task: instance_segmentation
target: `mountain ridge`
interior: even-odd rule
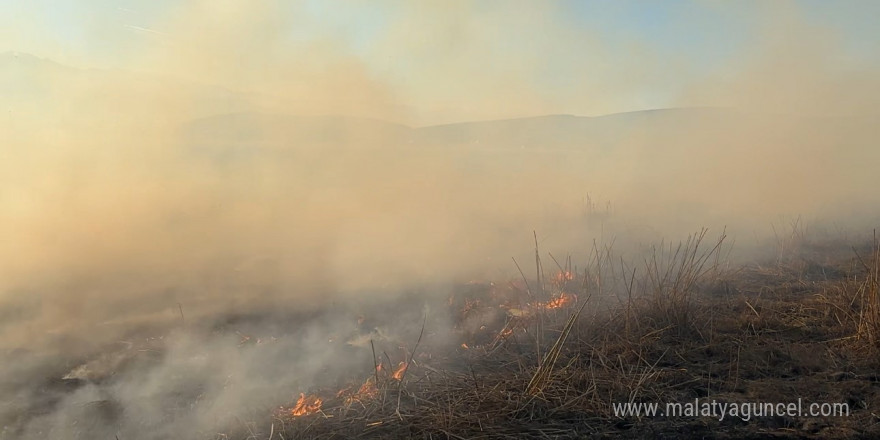
[[[461,128],[510,124],[534,124],[544,122],[561,123],[609,118],[635,117],[661,113],[715,109],[719,107],[677,107],[644,109],[588,116],[582,115],[553,113],[507,118],[470,120],[437,124],[410,125],[388,120],[368,117],[339,114],[311,115],[305,114],[291,114],[269,111],[247,103],[247,93],[201,82],[123,69],[85,68],[67,65],[48,58],[29,53],[9,50],[0,53],[0,67],[10,69],[4,77],[0,71],[0,78],[9,81],[20,82],[22,87],[12,84],[0,84],[0,89],[16,90],[15,95],[28,98],[25,88],[35,79],[20,69],[42,70],[40,78],[47,76],[55,80],[55,75],[73,75],[79,80],[86,76],[93,75],[98,86],[106,81],[102,76],[117,73],[182,90],[191,89],[193,93],[202,96],[215,93],[220,100],[237,101],[240,108],[227,108],[215,113],[199,115],[186,123],[195,123],[207,119],[228,119],[238,117],[247,117],[246,114],[264,116],[270,119],[293,118],[312,118],[316,120],[331,118],[373,122],[400,128],[405,127],[411,130],[441,130],[452,127]]]

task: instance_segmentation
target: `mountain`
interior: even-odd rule
[[[577,149],[589,144],[609,146],[624,140],[660,130],[660,128],[693,123],[707,123],[729,117],[729,111],[715,108],[672,108],[621,113],[592,117],[565,115],[555,115],[488,121],[456,123],[424,127],[417,130],[419,139],[428,144],[500,146],[506,148],[533,149]]]
[[[551,115],[501,120],[466,122],[413,128],[385,121],[336,115],[310,116],[282,114],[284,105],[274,106],[273,112],[260,107],[256,102],[267,102],[263,97],[199,83],[114,69],[79,69],[27,54],[8,52],[0,54],[0,94],[7,112],[33,124],[28,129],[38,128],[57,118],[119,123],[120,121],[169,122],[178,126],[181,141],[190,149],[276,150],[305,145],[352,147],[394,146],[402,148],[454,147],[487,152],[521,150],[537,152],[610,151],[621,145],[661,139],[675,133],[710,132],[735,116],[731,111],[714,108],[679,108],[641,111],[594,117],[567,115]]]
[[[622,113],[596,117],[587,117],[568,115],[553,115],[490,121],[467,122],[411,128],[403,125],[378,120],[338,116],[302,116],[252,112],[243,112],[212,116],[191,121],[181,127],[182,132],[189,143],[204,147],[212,145],[217,146],[244,145],[281,148],[285,145],[309,144],[336,145],[377,144],[428,147],[452,146],[490,151],[499,150],[582,150],[587,147],[611,148],[617,144],[647,136],[661,136],[663,131],[675,127],[691,126],[708,127],[731,116],[731,111],[711,108],[675,108]]]
[[[372,119],[330,115],[326,116],[303,116],[253,112],[239,112],[196,119],[186,123],[181,128],[181,133],[187,144],[199,146],[221,146],[244,145],[271,147],[295,146],[300,144],[341,145],[372,144],[378,142],[390,142],[398,144],[411,138],[413,130],[403,125]]]

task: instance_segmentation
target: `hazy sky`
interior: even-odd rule
[[[371,83],[390,90],[398,110],[418,121],[436,121],[533,113],[571,113],[588,115],[681,105],[681,95],[694,85],[732,75],[767,42],[768,35],[785,36],[790,25],[835,42],[834,52],[853,63],[880,64],[880,34],[872,20],[880,15],[880,1],[585,1],[535,2],[479,1],[472,2],[336,1],[277,2],[133,0],[0,0],[0,51],[23,51],[80,67],[122,68],[191,78],[236,89],[266,91],[268,87],[307,79],[290,73],[292,66],[309,65],[308,74],[320,76],[325,70],[356,70]],[[500,113],[493,103],[512,95],[521,98]],[[189,63],[180,60],[205,55],[211,62]]]

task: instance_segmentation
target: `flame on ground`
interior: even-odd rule
[[[336,394],[336,398],[341,398],[345,396],[351,392],[352,387],[348,385],[348,387],[340,389]]]
[[[408,362],[400,362],[400,363],[393,373],[392,378],[396,380],[401,380],[408,366]]]
[[[557,309],[562,308],[574,303],[577,299],[577,296],[573,294],[561,293],[559,297],[553,299],[542,305],[545,310]]]
[[[553,279],[556,283],[563,283],[567,281],[571,281],[574,280],[574,274],[570,271],[565,270],[567,271],[560,271],[556,273]]]
[[[301,393],[296,405],[292,408],[290,412],[292,416],[300,416],[312,414],[320,411],[323,402],[322,399],[314,395],[309,395],[307,396],[303,393]]]
[[[347,397],[345,400],[346,405],[349,405],[353,403],[375,398],[378,396],[379,391],[376,385],[374,377],[370,376],[358,390],[357,392]]]

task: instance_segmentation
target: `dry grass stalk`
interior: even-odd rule
[[[496,350],[468,348],[465,363],[450,357],[447,364],[440,364],[441,355],[406,373],[413,377],[404,387],[383,386],[390,399],[398,398],[398,406],[381,404],[381,399],[365,399],[362,405],[345,408],[341,399],[327,399],[322,415],[296,419],[281,431],[286,438],[533,438],[674,438],[683,431],[692,437],[711,437],[720,433],[730,437],[790,436],[847,438],[880,434],[869,408],[880,404],[880,392],[875,392],[876,362],[851,355],[863,346],[841,336],[854,335],[875,344],[880,333],[880,300],[877,296],[880,249],[875,239],[871,258],[862,261],[868,276],[855,282],[848,273],[817,283],[802,278],[795,267],[753,268],[739,272],[730,290],[710,293],[699,288],[716,279],[722,238],[710,250],[702,246],[705,230],[680,245],[659,250],[646,273],[622,262],[611,269],[611,248],[594,245],[594,256],[582,273],[584,290],[614,294],[627,301],[612,309],[580,306],[569,315],[546,314],[547,350],[537,359],[530,339],[512,340]],[[814,401],[846,400],[851,389],[869,406],[853,408],[853,417],[834,420],[818,434],[810,426],[828,421],[813,419],[809,425],[798,419],[785,419],[785,428],[777,427],[778,420],[757,420],[750,423],[723,424],[704,419],[644,419],[615,417],[612,402],[691,401],[696,397],[748,401],[757,397],[786,402],[799,397]],[[694,332],[677,332],[678,318],[657,319],[684,297],[687,301],[687,324]],[[517,329],[528,333],[536,330],[521,324]],[[550,329],[561,330],[550,339]]]
[[[526,393],[532,395],[539,394],[549,380],[561,352],[562,347],[572,330],[577,319],[588,302],[585,300],[578,310],[571,315],[554,344],[541,361],[526,388]]]
[[[880,281],[880,243],[878,243],[875,230],[872,246],[872,258],[867,262],[856,252],[858,258],[866,272],[865,280],[860,285],[857,292],[857,297],[861,298],[861,304],[857,334],[858,338],[866,341],[874,348],[880,350],[880,289],[878,289],[878,281]]]

